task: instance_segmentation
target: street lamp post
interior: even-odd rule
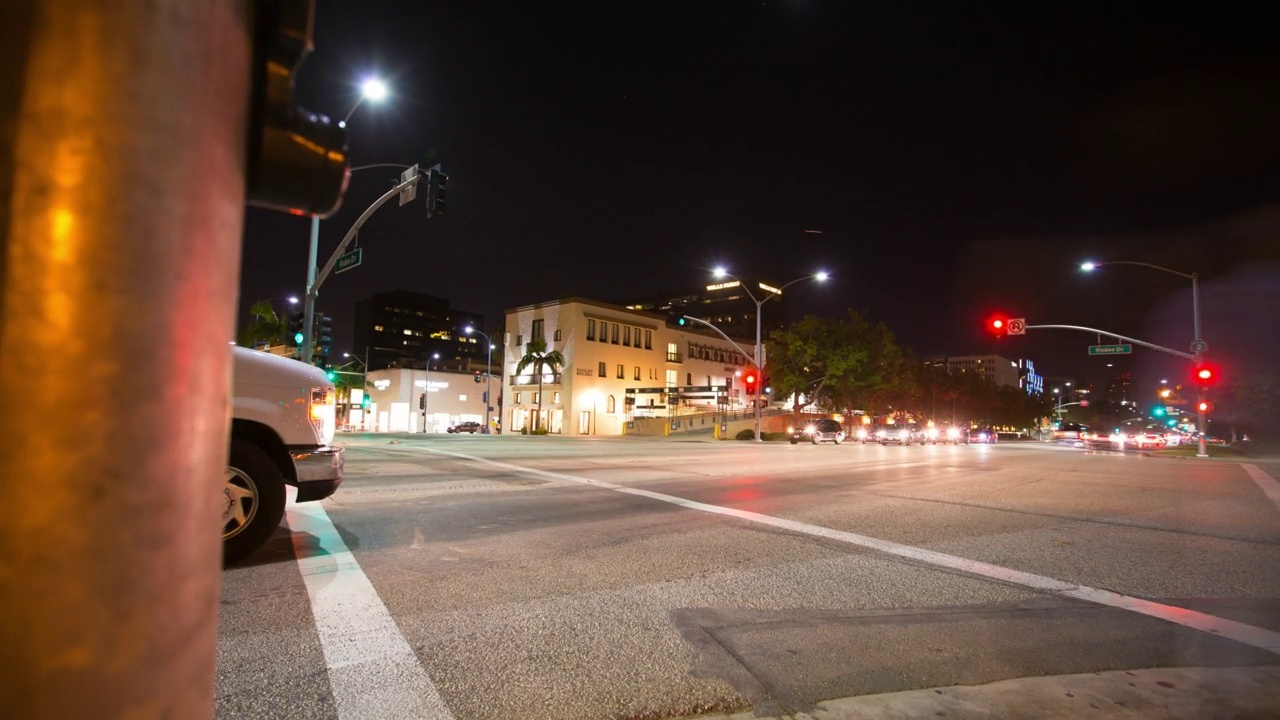
[[[427,420],[429,408],[430,377],[431,361],[439,359],[439,353],[433,353],[431,357],[427,359],[424,385],[422,418],[423,420],[423,434],[427,433]]]
[[[1203,356],[1202,345],[1199,282],[1198,273],[1186,273],[1149,263],[1136,261],[1108,261],[1100,262],[1086,261],[1080,265],[1082,271],[1089,272],[1104,265],[1133,265],[1145,267],[1192,280],[1193,318],[1193,342],[1191,350],[1194,356],[1193,361],[1198,363]],[[1203,458],[1208,457],[1206,446],[1207,418],[1203,408],[1204,390],[1202,386],[1197,392],[1198,427],[1199,435],[1197,457]]]
[[[311,215],[306,287],[304,300],[303,335],[303,344],[300,350],[300,359],[309,364],[313,361],[313,327],[316,292],[314,287],[318,271],[318,251],[320,219],[319,215]],[[360,95],[340,124],[343,128],[352,115],[365,99],[376,103],[382,101],[389,94],[386,85],[376,78],[369,78],[362,85]]]
[[[773,297],[781,294],[787,287],[804,280],[814,280],[822,283],[830,276],[824,271],[799,277],[775,289],[770,289],[769,294],[760,299],[756,298],[745,282],[730,273],[723,267],[716,267],[713,272],[714,277],[719,278],[727,277],[736,281],[756,306],[756,335],[754,355],[754,364],[757,372],[761,375],[757,383],[758,387],[756,398],[753,402],[754,428],[754,442],[762,442],[761,429],[762,407],[760,400],[763,390],[764,361],[762,339],[762,305]]]
[[[492,399],[491,394],[491,354],[494,347],[493,343],[490,337],[483,332],[478,330],[471,326],[464,327],[465,334],[479,334],[484,338],[488,346],[486,365],[486,370],[485,413],[485,419],[484,434],[490,434],[490,403]]]

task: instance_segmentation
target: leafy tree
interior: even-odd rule
[[[252,348],[261,343],[269,345],[282,345],[286,331],[284,318],[276,313],[270,300],[259,300],[250,307],[251,322],[243,331],[238,341],[239,345]]]
[[[537,414],[535,418],[535,430],[538,429],[541,419],[543,379],[543,373],[549,369],[552,374],[565,364],[565,359],[561,352],[557,350],[548,351],[545,337],[537,337],[530,340],[526,347],[525,353],[518,362],[516,368],[516,375],[520,374],[527,368],[532,367],[534,373],[538,378],[538,391]]]

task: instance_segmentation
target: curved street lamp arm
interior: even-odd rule
[[[1103,261],[1094,263],[1094,267],[1100,267],[1106,265],[1111,265],[1120,264],[1141,266],[1180,276],[1189,279],[1194,279],[1195,275],[1148,263],[1137,261]]]

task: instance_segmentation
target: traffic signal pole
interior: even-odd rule
[[[0,396],[21,401],[22,411],[0,415],[5,450],[0,455],[0,503],[9,513],[0,530],[0,624],[0,696],[6,716],[18,718],[208,718],[213,712],[217,612],[222,556],[217,488],[226,469],[235,313],[246,190],[246,152],[252,91],[250,4],[219,0],[47,1],[8,3],[0,32],[7,50],[8,99],[0,107],[0,162],[5,208],[0,217]]]
[[[1197,457],[1204,458],[1208,457],[1206,443],[1207,423],[1206,412],[1204,408],[1204,385],[1199,385],[1197,396],[1198,424],[1198,440]],[[1193,315],[1193,324],[1194,340],[1198,343],[1202,340],[1198,273],[1192,273]],[[1196,350],[1194,359],[1197,363],[1201,360],[1203,352]]]
[[[398,184],[382,196],[366,209],[349,230],[324,267],[317,274],[316,263],[318,240],[319,217],[312,217],[312,239],[309,251],[308,279],[304,302],[304,316],[303,343],[300,349],[300,357],[303,362],[311,364],[313,356],[314,329],[313,324],[315,303],[320,286],[332,271],[338,260],[345,252],[369,217],[384,204],[404,190],[417,184],[420,177],[416,174],[409,179]]]

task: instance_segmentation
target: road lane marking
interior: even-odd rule
[[[416,655],[320,503],[289,503],[286,509],[287,524],[292,531],[295,553],[310,601],[339,720],[367,718],[452,720],[453,716]]]
[[[1241,465],[1246,472],[1274,504],[1280,510],[1280,483],[1256,465],[1242,463]]]
[[[1280,654],[1280,633],[1266,629],[1180,607],[1155,602],[1083,585],[859,534],[733,508],[703,503],[679,497],[584,477],[527,467],[451,451],[428,449],[431,453],[455,457],[512,471],[569,481],[651,499],[698,511],[731,517],[759,524],[866,548],[927,564],[942,567],[1050,593],[1146,615]]]

